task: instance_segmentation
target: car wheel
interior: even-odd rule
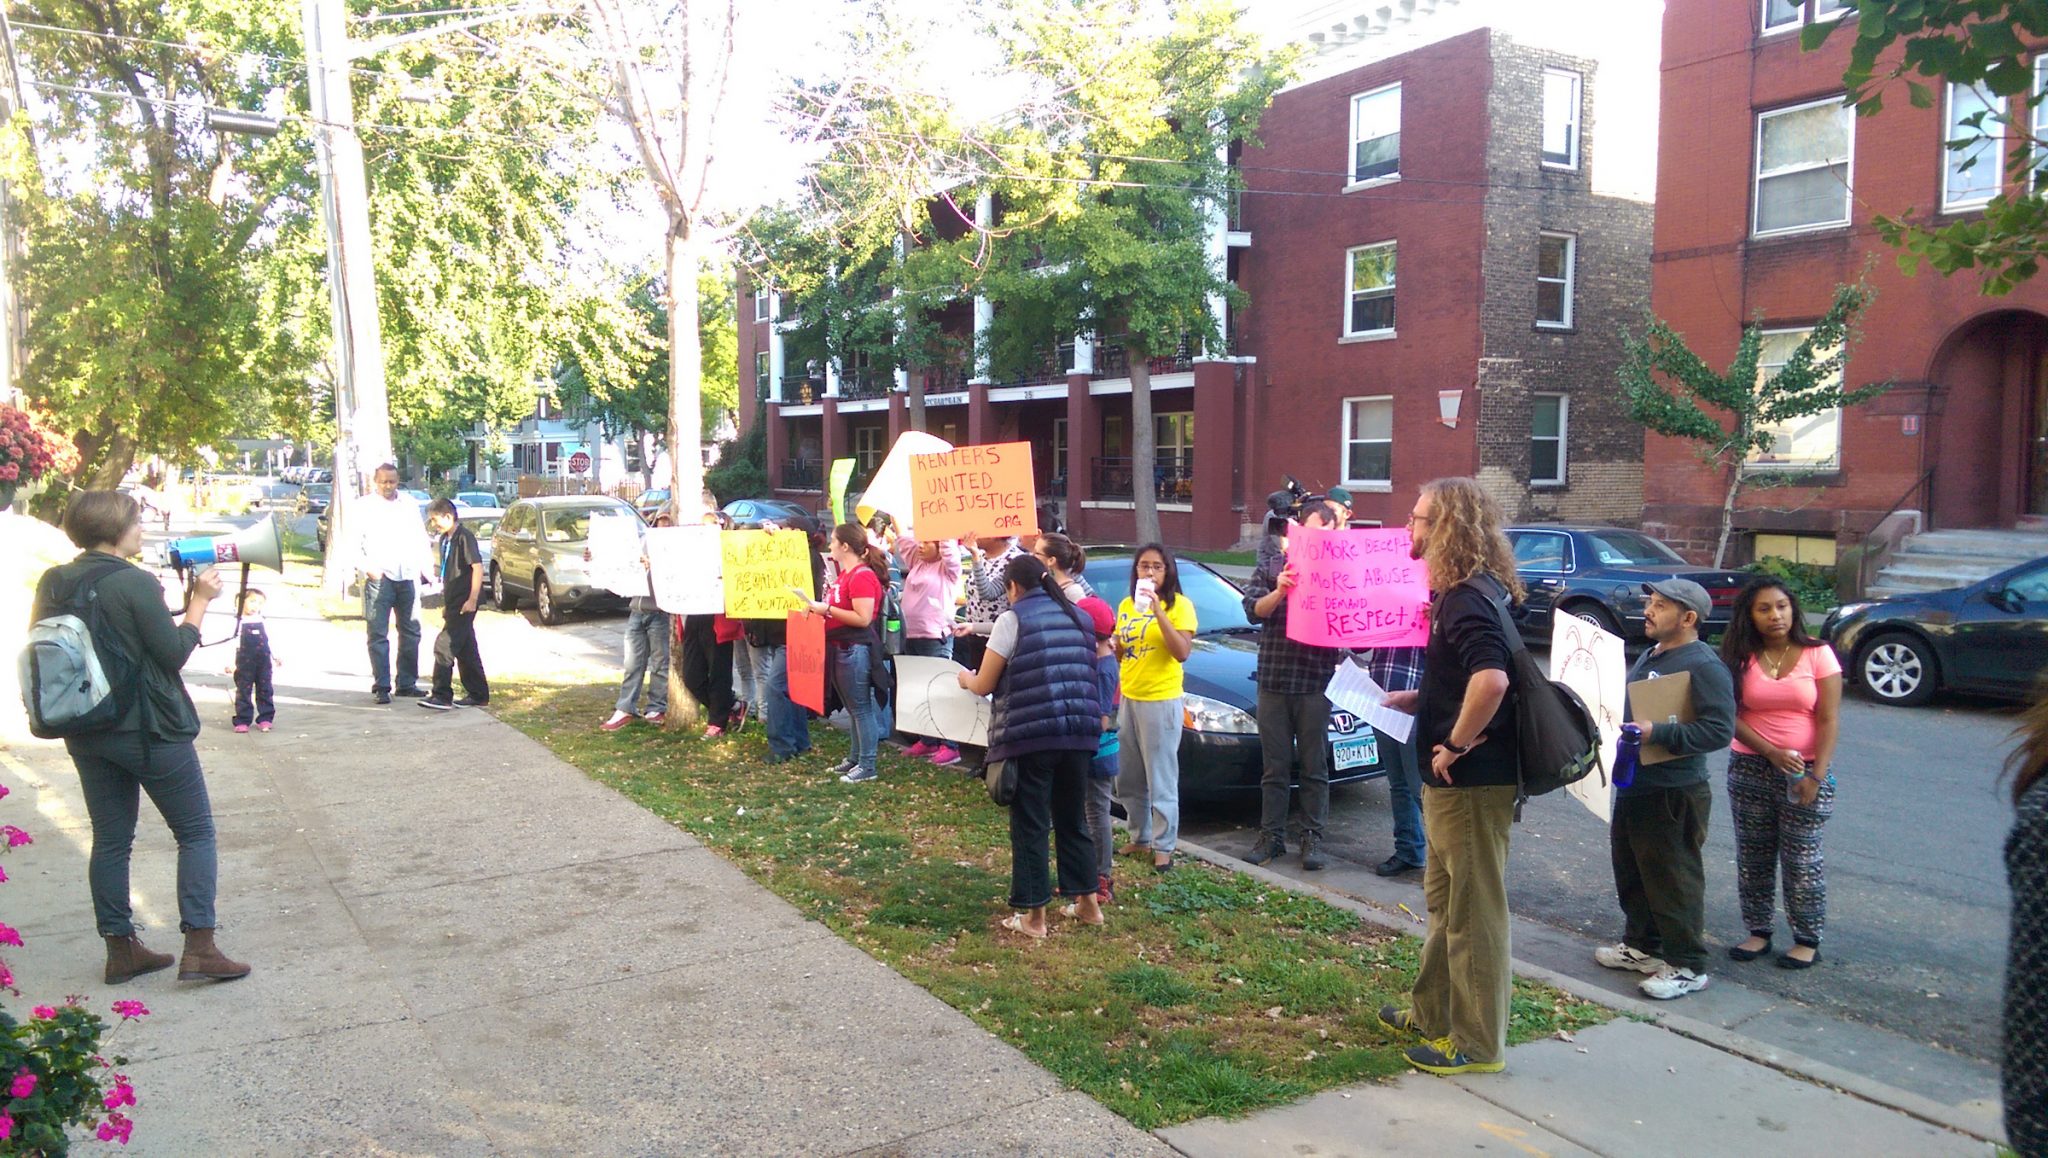
[[[1927,702],[1938,688],[1939,681],[1936,660],[1930,646],[1917,637],[1900,632],[1878,637],[1863,649],[1857,664],[1857,675],[1865,690],[1880,702],[1900,706],[1916,706]]]
[[[549,582],[543,572],[536,572],[534,579],[534,594],[537,613],[540,623],[547,626],[554,626],[560,622],[559,610],[556,605]]]
[[[1570,604],[1563,608],[1566,614],[1592,624],[1611,634],[1622,636],[1621,627],[1616,617],[1602,605],[1591,602],[1581,601]]]
[[[517,609],[517,598],[509,587],[501,570],[493,564],[490,574],[496,609],[502,612],[511,612]]]

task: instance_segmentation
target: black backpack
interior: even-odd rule
[[[1515,715],[1518,771],[1515,819],[1520,821],[1523,802],[1529,797],[1551,793],[1583,779],[1599,766],[1600,736],[1595,717],[1577,693],[1563,683],[1552,680],[1531,655],[1508,611],[1505,588],[1488,576],[1494,592],[1474,582],[1472,588],[1487,598],[1510,645],[1510,687]]]

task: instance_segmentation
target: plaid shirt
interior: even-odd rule
[[[1256,676],[1259,691],[1283,694],[1323,694],[1342,655],[1337,649],[1301,644],[1286,635],[1287,602],[1283,598],[1272,614],[1262,620]],[[1255,609],[1256,602],[1276,589],[1273,571],[1261,567],[1244,588],[1244,608],[1249,619],[1261,621]]]
[[[1394,692],[1420,689],[1425,648],[1419,647],[1369,649],[1362,653],[1369,674],[1385,691]]]

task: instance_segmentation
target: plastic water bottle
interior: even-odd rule
[[[1800,789],[1801,783],[1811,771],[1803,770],[1799,773],[1786,773],[1785,778],[1788,802],[1797,805],[1802,803]]]
[[[1632,785],[1639,765],[1642,736],[1641,728],[1632,722],[1621,726],[1611,778],[1613,785],[1618,788],[1625,788]]]

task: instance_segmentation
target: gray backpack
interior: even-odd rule
[[[97,589],[100,580],[127,564],[110,558],[105,566],[88,569],[67,580],[53,572],[42,581],[46,587],[38,601],[45,615],[31,627],[18,661],[19,683],[32,734],[43,739],[61,738],[110,729],[123,718],[129,703],[139,690],[138,673],[107,626]]]

